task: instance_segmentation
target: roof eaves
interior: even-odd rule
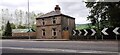
[[[35,19],[38,19],[49,18],[50,17],[59,16],[63,14],[57,14],[59,15],[55,15],[44,17],[39,17]]]
[[[57,16],[64,16],[74,19],[76,18],[66,15],[62,14],[57,14],[59,15],[55,15],[44,17],[39,17],[35,19],[40,19],[52,17]]]
[[[76,18],[63,14],[60,15],[64,16],[74,19]]]

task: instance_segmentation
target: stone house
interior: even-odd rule
[[[75,18],[72,17],[61,13],[59,5],[55,5],[57,6],[54,8],[54,11],[52,11],[43,15],[39,16],[41,17],[36,18],[36,23],[37,29],[36,34],[38,35],[36,35],[38,39],[69,39],[72,34],[71,33],[74,28],[75,30]]]

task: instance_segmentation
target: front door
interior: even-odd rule
[[[62,33],[63,39],[69,39],[69,34],[68,30],[64,30]]]

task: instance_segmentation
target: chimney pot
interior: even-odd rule
[[[56,12],[56,10],[60,10],[60,9],[59,5],[56,5],[55,10]]]

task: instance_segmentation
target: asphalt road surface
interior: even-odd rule
[[[107,53],[115,55],[115,54],[117,55],[119,53],[118,49],[119,51],[118,46],[119,46],[118,43],[120,42],[116,41],[38,41],[22,40],[0,40],[2,44],[2,46],[0,48],[2,51],[2,53],[94,53],[96,54]]]

